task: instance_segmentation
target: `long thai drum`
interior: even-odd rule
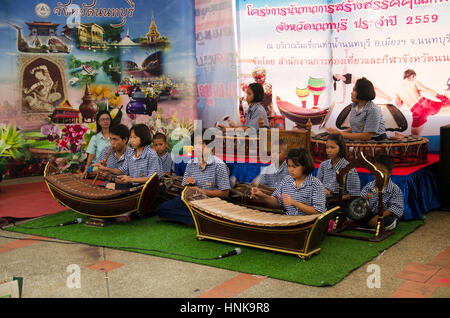
[[[198,239],[208,239],[269,250],[297,255],[303,259],[307,259],[320,252],[320,243],[329,223],[339,212],[339,206],[322,214],[299,216],[290,216],[285,214],[271,213],[234,204],[219,198],[210,198],[190,187],[186,187],[182,193],[182,199],[189,209],[195,222]]]
[[[98,218],[111,218],[135,212],[140,216],[145,216],[148,212],[158,193],[159,183],[159,177],[155,172],[144,185],[124,190],[115,190],[91,184],[90,180],[85,180],[71,173],[58,174],[57,170],[49,161],[44,171],[44,180],[47,185],[50,192],[56,201],[75,212],[91,217]]]

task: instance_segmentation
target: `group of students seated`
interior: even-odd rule
[[[330,134],[326,143],[326,151],[329,159],[321,163],[315,176],[313,176],[315,168],[313,159],[309,151],[303,148],[289,149],[286,141],[280,140],[278,158],[271,165],[264,167],[254,181],[251,193],[252,197],[265,203],[268,208],[283,209],[287,215],[300,215],[324,213],[337,205],[326,198],[338,195],[339,186],[335,174],[350,163],[345,159],[346,147],[344,137],[340,134]],[[158,133],[152,137],[149,128],[144,124],[134,125],[130,130],[124,125],[119,124],[110,128],[110,145],[105,147],[95,161],[94,165],[101,171],[110,175],[105,186],[112,189],[123,189],[145,183],[156,172],[160,178],[165,174],[174,174],[174,164],[167,150],[168,145],[166,135]],[[221,159],[214,155],[213,151],[208,145],[215,139],[205,140],[196,144],[192,135],[192,145],[194,145],[194,156],[187,164],[183,177],[182,186],[190,186],[210,197],[227,198],[233,183],[228,167]],[[392,175],[394,163],[388,155],[379,155],[373,164],[389,179],[382,191],[384,223],[387,230],[394,229],[403,214],[403,199],[401,189],[388,178]],[[355,169],[351,169],[345,180],[343,209],[353,197],[362,197],[368,200],[374,216],[363,226],[375,227],[377,223],[378,203],[378,196],[375,186],[375,181],[370,182],[361,189],[359,176]],[[160,219],[179,222],[189,225],[195,224],[187,205],[179,197],[159,203],[156,212]],[[266,194],[257,187],[260,183],[275,189],[271,195]],[[107,155],[112,147],[113,150],[106,161]]]

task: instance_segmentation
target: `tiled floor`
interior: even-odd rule
[[[35,241],[39,238],[18,233],[0,231],[0,235],[7,236],[12,238],[0,237],[0,281],[10,280],[14,277],[23,277],[23,298],[30,298],[158,298],[303,298],[396,298],[400,297],[415,298],[450,298],[450,212],[432,211],[426,214],[425,224],[374,259],[353,271],[339,283],[330,287],[314,287],[258,276],[148,255],[79,244],[60,244]],[[372,288],[368,285],[369,265],[378,265],[381,270],[381,288]],[[67,283],[71,272],[68,268],[75,264],[80,270],[80,288],[74,288]]]
[[[432,259],[429,263],[425,264],[412,263],[395,277],[406,280],[390,297],[395,298],[425,298],[432,297],[435,291],[441,287],[448,288],[447,294],[450,298],[450,246]],[[440,292],[445,294],[445,290],[443,288]]]

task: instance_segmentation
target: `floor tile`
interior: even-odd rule
[[[125,264],[115,262],[111,261],[103,261],[101,262],[87,267],[93,270],[96,270],[104,272],[108,272],[115,269],[125,265]]]
[[[440,267],[435,266],[431,265],[415,263],[411,263],[413,264],[408,265],[405,269],[396,275],[397,278],[405,279],[406,280],[424,283],[427,281],[435,274],[440,270]]]

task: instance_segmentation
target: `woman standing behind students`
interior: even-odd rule
[[[88,154],[88,156],[85,168],[83,172],[83,178],[86,178],[88,172],[89,172],[91,165],[107,146],[110,146],[110,130],[112,121],[112,117],[108,111],[102,111],[97,113],[96,120],[96,135],[93,136],[90,141],[86,151]]]
[[[342,169],[346,167],[349,163],[345,158],[347,154],[345,140],[341,134],[330,134],[326,142],[326,152],[329,159],[321,163],[318,169],[317,176],[324,186],[327,197],[339,195],[339,185],[336,178],[336,174]],[[345,179],[345,186],[343,190],[343,200],[347,201],[352,197],[360,196],[360,180],[356,169],[351,169],[348,173]],[[337,202],[326,205],[329,210],[335,206],[336,206]],[[341,208],[345,208],[345,205]]]

